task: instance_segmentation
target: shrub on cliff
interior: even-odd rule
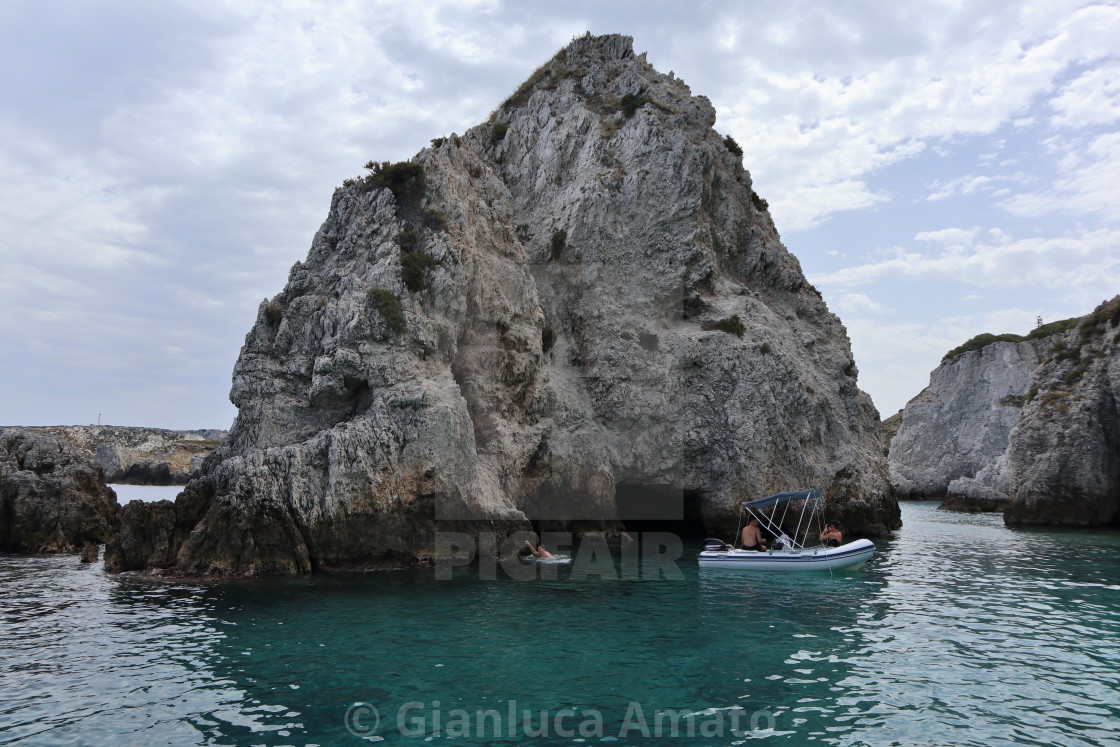
[[[1078,325],[1080,319],[1075,317],[1068,319],[1057,321],[1042,325],[1031,331],[1026,337],[1026,339],[1039,339],[1066,331]]]
[[[386,324],[393,332],[399,335],[405,333],[407,326],[405,317],[398,298],[389,290],[381,288],[372,288],[369,294],[371,301]]]
[[[721,331],[742,338],[745,331],[745,327],[737,314],[704,326],[710,329]]]
[[[566,230],[562,229],[558,229],[553,232],[550,244],[550,256],[553,260],[558,259],[566,246]]]
[[[269,324],[276,325],[281,321],[283,314],[283,310],[282,306],[274,301],[270,301],[264,308],[264,315]]]
[[[627,94],[620,100],[620,108],[626,118],[630,118],[635,114],[637,110],[650,101],[650,99],[646,97],[633,94]]]
[[[393,193],[399,203],[415,205],[422,197],[427,187],[423,167],[419,164],[405,161],[396,163],[371,161],[366,164],[366,168],[372,172],[369,178],[371,184],[377,188],[387,188]]]
[[[969,352],[980,350],[987,346],[1001,341],[1014,342],[1021,342],[1025,340],[1023,336],[1009,333],[1005,334],[995,335],[988,333],[981,333],[945,354],[942,360],[944,362],[963,354]]]
[[[728,151],[741,158],[744,153],[740,145],[729,135],[724,138],[723,142]]]
[[[972,338],[963,344],[945,354],[942,360],[944,362],[964,353],[980,350],[987,346],[1001,341],[1014,342],[1022,342],[1028,340],[1040,339],[1067,331],[1081,323],[1084,337],[1085,323],[1079,318],[1072,318],[1041,325],[1025,336],[1009,333],[997,335],[988,333],[982,333]]]
[[[437,264],[434,258],[420,251],[403,251],[401,255],[402,279],[407,288],[414,293],[424,289],[428,270]]]

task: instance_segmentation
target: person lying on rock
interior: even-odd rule
[[[765,542],[762,537],[757,518],[751,518],[747,525],[742,532],[742,549],[750,551],[765,551]]]
[[[834,524],[830,523],[826,523],[824,530],[820,535],[820,540],[825,546],[832,547],[838,547],[842,541],[842,534]]]
[[[523,542],[533,555],[535,557],[539,559],[552,559],[553,555],[541,544],[538,544],[536,548],[527,540]]]

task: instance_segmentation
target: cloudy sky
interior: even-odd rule
[[[718,131],[733,135],[788,247],[849,329],[863,387],[888,416],[921,390],[944,353],[980,331],[1027,333],[1036,322],[1082,315],[1120,290],[1120,4],[1054,0],[863,2],[372,2],[226,2],[7,0],[0,13],[0,425],[105,423],[179,428],[228,427],[236,413],[227,397],[233,364],[260,301],[282,289],[290,265],[305,256],[335,187],[370,160],[405,160],[436,137],[477,124],[537,66],[582,32],[630,34],[656,69],[674,72],[716,105]]]

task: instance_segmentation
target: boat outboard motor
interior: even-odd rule
[[[725,542],[719,539],[709,538],[704,541],[703,551],[708,551],[723,552],[732,548]]]

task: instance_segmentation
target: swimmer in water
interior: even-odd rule
[[[527,540],[523,542],[533,555],[535,557],[539,559],[553,559],[553,555],[541,544],[538,544],[536,548]]]

